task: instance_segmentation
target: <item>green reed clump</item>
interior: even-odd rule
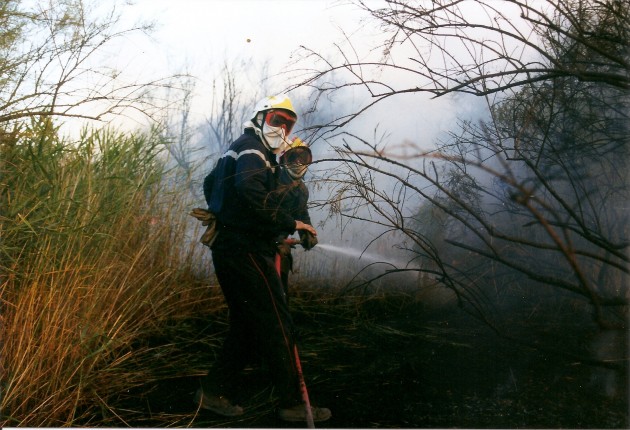
[[[164,142],[154,134],[122,134],[109,130],[85,131],[77,143],[64,142],[50,121],[43,120],[0,132],[0,318],[1,425],[6,426],[68,426],[87,423],[98,424],[97,418],[108,416],[108,397],[150,380],[158,370],[150,367],[148,351],[137,346],[137,340],[158,332],[166,322],[191,317],[201,308],[207,313],[209,303],[214,303],[207,287],[187,269],[194,266],[199,247],[186,246],[185,231],[190,206],[165,167],[162,152]]]

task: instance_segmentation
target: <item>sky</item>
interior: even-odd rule
[[[291,52],[300,45],[317,43],[332,39],[332,30],[338,25],[349,25],[348,21],[352,21],[352,8],[342,6],[329,0],[135,0],[131,9],[146,19],[153,19],[157,22],[156,37],[160,42],[160,48],[165,55],[173,56],[179,59],[183,58],[197,64],[203,65],[204,61],[225,55],[249,55],[259,58],[273,54],[279,60],[286,59]]]
[[[360,49],[359,56],[366,55],[371,47],[370,42],[382,34],[377,27],[365,22],[366,14],[346,1],[312,0],[133,0],[130,7],[125,10],[124,19],[131,23],[142,20],[155,22],[155,29],[150,39],[133,39],[123,48],[127,54],[119,57],[121,68],[129,69],[130,64],[139,69],[138,75],[145,78],[150,73],[162,74],[186,72],[196,76],[195,85],[198,95],[192,109],[192,117],[203,118],[207,112],[207,99],[213,80],[225,62],[237,59],[250,60],[255,64],[270,63],[270,75],[280,72],[295,59],[296,50],[302,45],[328,55],[336,51],[335,44],[343,44],[347,34]],[[416,120],[410,122],[406,113],[418,110],[418,98],[400,97],[393,103],[383,103],[387,116],[377,112],[373,118],[366,118],[367,126],[373,129],[375,122],[387,123],[398,140],[422,140],[429,142],[448,117],[449,104],[438,101],[423,105],[427,112],[417,114]],[[277,80],[273,92],[283,90],[287,82]],[[382,0],[370,0],[375,5]]]
[[[136,33],[115,41],[103,55],[111,66],[124,72],[125,78],[130,83],[146,82],[175,74],[184,73],[194,76],[195,94],[190,112],[191,122],[202,123],[208,116],[213,84],[226,64],[233,65],[238,62],[251,62],[257,69],[244,81],[238,80],[239,89],[257,94],[274,95],[295,83],[278,74],[294,67],[299,48],[303,46],[327,56],[338,54],[338,46],[364,62],[378,42],[383,42],[382,30],[368,15],[349,0],[113,0],[101,2],[95,0],[98,9],[108,13],[114,4],[121,15],[120,28],[127,29],[140,22],[153,23],[154,29],[149,36]],[[349,131],[373,130],[378,123],[381,131],[387,131],[397,143],[411,141],[426,148],[454,121],[455,111],[464,108],[474,112],[474,105],[454,102],[445,98],[431,100],[427,94],[411,94],[385,100],[354,121]],[[355,91],[338,99],[332,109],[339,108],[364,105],[368,97],[364,89],[356,87]],[[114,121],[116,126],[135,128],[146,125],[132,113],[128,116]],[[418,82],[404,82],[405,77],[397,77],[391,81],[402,87],[414,87]],[[370,6],[385,5],[385,0],[366,0]],[[313,68],[313,63],[302,61],[298,67]],[[262,72],[262,66],[269,63],[268,71]],[[348,48],[346,38],[352,41],[352,49]],[[261,85],[260,81],[270,77],[274,77]],[[70,127],[79,128],[70,120]]]
[[[144,59],[163,71],[180,72],[185,69],[196,75],[202,82],[210,76],[209,72],[222,64],[225,59],[245,58],[259,64],[269,60],[276,70],[289,63],[294,52],[302,45],[322,50],[340,38],[338,28],[356,28],[359,23],[356,9],[328,0],[134,0],[125,18],[130,21],[139,19],[156,22],[155,30],[153,34],[153,44],[145,43],[140,46]]]

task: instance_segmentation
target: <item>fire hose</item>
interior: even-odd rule
[[[305,407],[307,427],[313,429],[315,428],[313,416],[309,397],[308,392],[303,374],[298,352],[297,344],[294,341],[294,356],[296,369],[299,381],[300,390],[301,394]],[[278,253],[276,253],[275,260],[275,265],[278,275],[281,276],[281,255]]]

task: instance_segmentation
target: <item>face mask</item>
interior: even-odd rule
[[[265,123],[262,128],[262,135],[261,137],[271,150],[275,154],[276,154],[283,150],[288,143],[286,140],[285,132],[282,127],[272,127]]]

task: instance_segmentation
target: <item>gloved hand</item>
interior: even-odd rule
[[[301,235],[302,239],[302,243],[301,241],[302,246],[305,250],[309,250],[313,248],[318,242],[317,237],[308,231],[304,231]]]

